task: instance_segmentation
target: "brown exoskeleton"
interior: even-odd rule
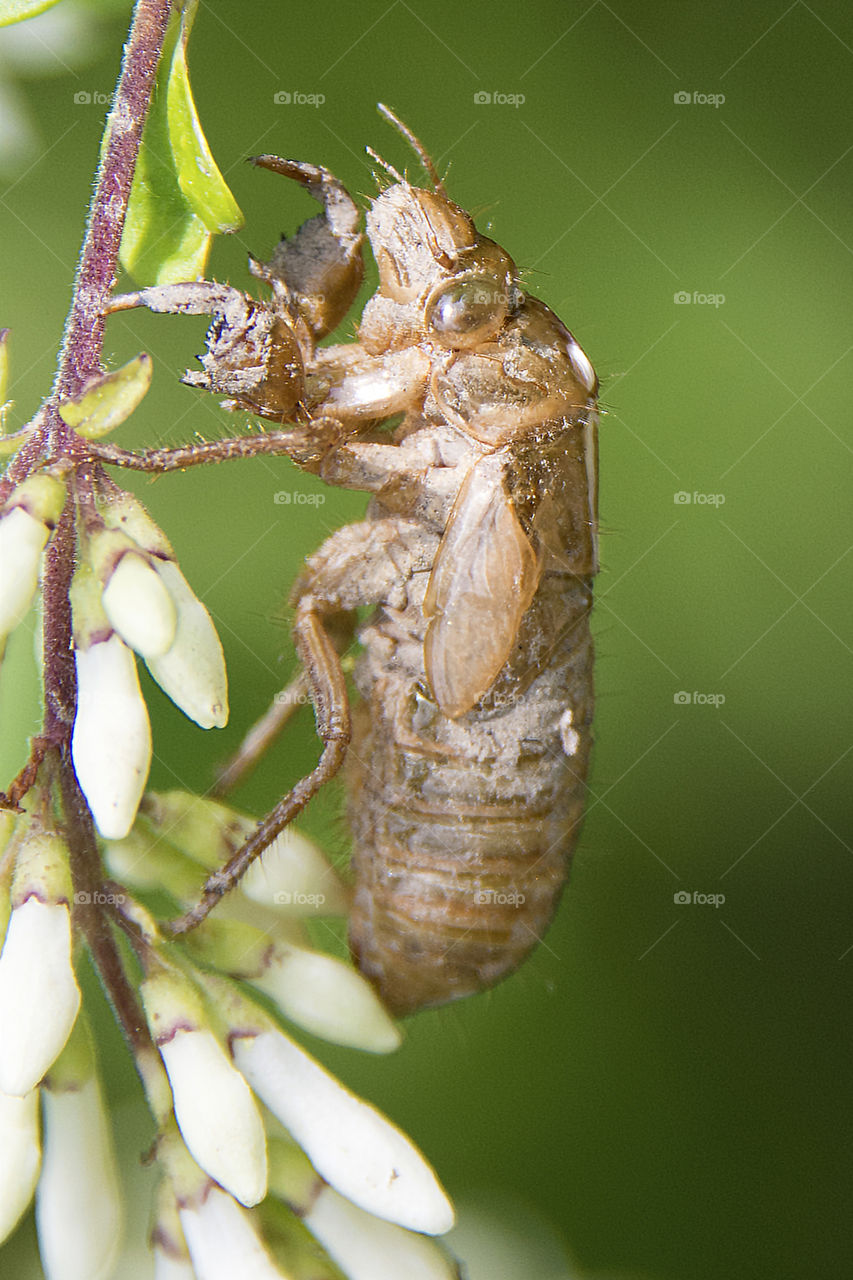
[[[208,881],[202,901],[176,928],[192,927],[347,757],[355,884],[350,940],[357,962],[395,1012],[406,1012],[484,989],[515,969],[538,940],[555,910],[582,817],[593,711],[592,650],[588,624],[596,559],[596,376],[585,354],[552,311],[520,290],[515,263],[448,196],[421,144],[386,111],[414,146],[433,182],[424,190],[383,164],[393,178],[367,211],[367,232],[379,270],[379,289],[365,306],[355,343],[316,347],[347,314],[363,274],[357,206],[327,170],[268,156],[255,162],[302,182],[325,208],[254,271],[272,287],[272,304],[259,304],[233,289],[205,282],[144,290],[115,304],[215,314],[203,371],[186,379],[228,396],[228,403],[284,425],[268,435],[148,456],[151,470],[258,450],[283,452],[328,483],[373,494],[364,522],[339,529],[309,559],[293,590],[294,636],[324,747],[318,767],[285,797],[228,865]],[[352,715],[339,654],[363,604],[377,607],[359,635],[363,650],[354,675],[360,698]]]

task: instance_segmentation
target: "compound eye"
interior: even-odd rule
[[[461,280],[451,281],[440,288],[428,302],[425,322],[438,339],[446,345],[454,348],[474,346],[495,335],[503,324],[508,310],[507,288],[505,280],[497,281],[492,276],[470,276]]]
[[[573,371],[579,383],[590,393],[594,394],[598,387],[598,380],[592,365],[586,354],[573,338],[567,345],[567,352],[572,365]]]

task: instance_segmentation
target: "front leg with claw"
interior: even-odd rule
[[[263,155],[253,162],[298,181],[325,207],[322,213],[304,223],[291,238],[283,237],[268,263],[250,262],[252,273],[270,286],[273,295],[269,303],[255,300],[232,286],[206,281],[153,286],[112,298],[110,312],[142,306],[159,313],[208,314],[214,318],[206,339],[207,351],[201,358],[202,369],[186,373],[183,382],[225,397],[225,408],[247,411],[275,423],[304,420],[311,412],[311,388],[306,383],[306,372],[313,362],[316,342],[339,325],[352,304],[363,277],[362,234],[358,231],[359,209],[341,183],[325,168]]]
[[[294,419],[304,396],[305,368],[298,338],[287,316],[229,286],[206,281],[147,287],[137,292],[113,297],[109,310],[113,312],[143,306],[155,312],[214,316],[206,338],[207,352],[200,358],[202,369],[185,373],[184,383],[226,397],[225,408],[243,410],[280,424]]]

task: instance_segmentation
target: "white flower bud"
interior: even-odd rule
[[[105,841],[104,856],[107,869],[112,878],[134,889],[165,889],[180,902],[192,903],[197,900],[202,881],[198,866],[165,840],[147,837],[139,822],[122,841]]]
[[[102,602],[109,621],[124,641],[144,658],[154,658],[165,654],[174,642],[177,624],[177,615],[173,600],[161,577],[146,559],[129,551],[121,557],[103,592]]]
[[[368,982],[352,966],[336,958],[279,938],[281,930],[274,921],[275,932],[271,942],[269,928],[260,928],[239,919],[225,917],[220,913],[217,919],[209,919],[190,934],[188,945],[214,968],[247,980],[270,996],[285,1015],[314,1034],[348,1046],[375,1052],[390,1052],[399,1047],[402,1035]]]
[[[181,1222],[197,1280],[279,1280],[288,1280],[274,1263],[256,1232],[249,1216],[231,1197],[217,1187],[211,1187],[201,1202],[180,1208]]]
[[[227,678],[222,647],[209,613],[193,592],[177,565],[171,561],[160,561],[157,566],[157,571],[168,588],[177,609],[177,629],[174,643],[165,655],[146,659],[151,674],[164,691],[186,715],[204,728],[223,727],[228,720]]]
[[[288,826],[250,867],[240,882],[240,888],[248,897],[262,905],[275,907],[285,913],[297,915],[346,915],[349,908],[349,892],[317,845],[296,828]]]
[[[14,508],[0,520],[0,653],[7,636],[25,617],[31,605],[37,586],[40,557],[49,536],[48,527],[19,506]]]
[[[22,620],[29,608],[37,585],[39,559],[49,536],[60,516],[66,499],[67,489],[63,481],[45,471],[33,474],[14,488],[0,512],[0,657],[6,636]]]
[[[257,821],[230,808],[220,802],[178,790],[164,793],[148,792],[141,809],[159,838],[177,847],[190,858],[208,870],[216,870],[235,852],[257,827]]]
[[[155,1226],[152,1235],[154,1259],[154,1280],[195,1280],[195,1273],[192,1266],[179,1218],[176,1197],[170,1182],[164,1179],[158,1189]]]
[[[72,758],[79,783],[91,810],[100,834],[106,839],[120,839],[127,835],[134,821],[149,770],[152,748],[148,713],[140,691],[134,656],[117,634],[105,640],[76,649],[77,683],[77,712],[72,735]]]
[[[79,1009],[81,997],[72,966],[70,913],[67,905],[60,903],[45,904],[32,896],[12,911],[0,960],[0,1091],[19,1096],[28,1094],[47,1072],[66,1043]]]
[[[41,1156],[39,1134],[38,1091],[34,1090],[22,1097],[0,1094],[0,1244],[10,1235],[32,1198],[38,1177]]]
[[[397,1280],[404,1276],[406,1280],[457,1280],[458,1270],[451,1258],[433,1241],[369,1214],[341,1196],[330,1187],[324,1187],[303,1217],[306,1226],[351,1280]]]
[[[199,1030],[177,1030],[169,1040],[159,1046],[173,1092],[176,1119],[187,1147],[201,1168],[242,1203],[249,1206],[259,1203],[267,1192],[266,1139],[260,1115],[246,1081],[230,1062],[211,1031]]]
[[[121,1198],[108,1116],[96,1077],[92,1075],[76,1085],[44,1089],[45,1146],[43,1167],[36,1194],[36,1216],[41,1257],[47,1280],[106,1280],[113,1275],[123,1229]]]
[[[279,946],[269,953],[266,967],[256,975],[247,975],[254,986],[268,994],[287,1017],[313,1034],[343,1045],[379,1053],[390,1053],[399,1047],[403,1037],[369,983],[349,965],[329,955],[291,946]]]
[[[281,1032],[271,1030],[232,1036],[232,1053],[238,1066],[255,1091],[306,1153],[319,1174],[348,1199],[370,1213],[410,1229],[430,1234],[441,1234],[453,1227],[454,1212],[432,1169],[405,1135],[372,1107],[355,1096]]]
[[[154,1251],[154,1280],[197,1280],[197,1274],[190,1260],[178,1257],[173,1257],[168,1254],[159,1246],[155,1244]]]

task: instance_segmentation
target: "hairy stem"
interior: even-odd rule
[[[113,104],[106,123],[100,162],[51,398],[42,413],[42,426],[14,461],[25,472],[32,466],[34,453],[42,462],[74,454],[76,438],[55,409],[60,398],[75,393],[90,375],[100,370],[106,308],[115,279],[122,229],[142,134],[170,10],[170,0],[137,0]],[[45,736],[60,747],[64,767],[71,768],[68,744],[76,706],[76,683],[72,651],[72,625],[68,593],[74,566],[75,533],[70,499],[48,552],[44,584],[44,642]]]
[[[75,282],[71,308],[67,319],[54,390],[59,397],[74,394],[88,377],[100,371],[105,311],[114,284],[120,242],[134,170],[171,7],[170,0],[137,0],[112,108],[106,122],[101,159]]]
[[[124,1034],[136,1056],[149,1054],[151,1043],[146,1022],[134,990],[129,980],[118,949],[108,913],[99,904],[99,897],[103,888],[103,874],[91,816],[69,761],[60,760],[60,773],[66,834],[75,893],[75,919],[80,927]]]
[[[91,484],[92,464],[78,454],[77,436],[60,419],[56,406],[61,399],[77,392],[91,375],[100,372],[105,314],[116,274],[121,235],[142,134],[171,7],[171,0],[137,0],[113,103],[105,128],[100,162],[51,397],[39,413],[37,430],[13,460],[8,476],[13,482],[22,479],[36,464],[61,460],[79,463],[70,481],[68,502],[48,547],[43,583],[44,623],[44,732],[37,751],[53,748],[56,754],[74,885],[84,895],[76,916],[126,1037],[137,1055],[150,1052],[149,1033],[119,953],[109,919],[96,902],[103,876],[91,815],[79,787],[72,763],[70,745],[76,707],[76,684],[69,591],[75,565],[74,497],[79,489],[85,496]]]

